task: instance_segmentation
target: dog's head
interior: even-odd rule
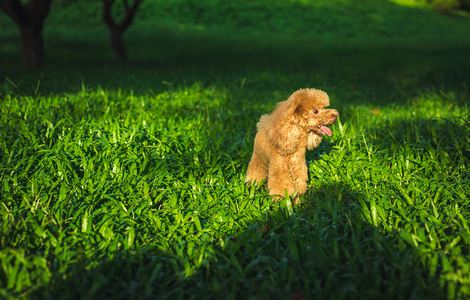
[[[329,105],[329,97],[325,92],[315,89],[300,89],[292,94],[287,100],[279,103],[273,113],[269,115],[262,116],[258,125],[258,130],[266,130],[268,139],[275,147],[279,151],[285,155],[296,151],[302,144],[302,136],[310,138],[313,135],[317,136],[317,141],[321,141],[321,137],[326,134],[330,137],[332,133],[328,126],[335,122],[338,115],[337,110],[325,108]],[[308,142],[307,148],[311,149],[314,143]]]
[[[300,89],[292,94],[289,98],[288,101],[293,109],[294,119],[303,129],[321,136],[326,135],[331,136],[332,134],[331,129],[327,127],[335,122],[339,114],[335,109],[327,109],[330,103],[327,93],[317,89]]]

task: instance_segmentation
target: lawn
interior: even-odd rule
[[[380,299],[464,299],[470,297],[470,178],[469,167],[470,145],[470,15],[463,13],[442,14],[422,5],[402,5],[413,1],[345,0],[145,1],[126,37],[129,55],[128,62],[115,61],[107,43],[106,29],[101,20],[98,1],[55,1],[45,27],[47,66],[34,72],[21,67],[16,27],[3,13],[0,18],[0,298],[67,299]],[[289,198],[273,202],[264,186],[245,186],[244,181],[258,119],[300,87],[316,87],[329,92],[332,107],[341,113],[331,138],[326,138],[318,149],[308,153],[309,190],[295,206]]]

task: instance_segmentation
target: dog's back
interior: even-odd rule
[[[273,111],[269,114],[265,114],[260,117],[260,119],[257,124],[257,128],[258,132],[264,130],[266,130],[273,127],[273,122],[277,119],[281,117],[280,115],[285,111],[285,107],[287,104],[287,99],[286,101],[282,101],[278,103]]]
[[[269,127],[267,126],[270,122],[270,116],[269,114],[265,114],[261,116],[259,121],[258,122],[256,126],[257,126],[257,130],[258,132],[262,130],[264,128]]]

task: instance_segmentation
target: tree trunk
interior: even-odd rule
[[[25,66],[29,68],[40,68],[43,62],[45,50],[44,49],[44,43],[42,33],[42,26],[37,27],[23,26],[20,29],[21,39],[22,55],[22,59]]]
[[[122,0],[123,6],[124,4],[125,13],[122,19],[118,23],[114,18],[112,14],[112,8],[116,0],[103,0],[102,13],[104,21],[109,30],[111,46],[117,58],[123,60],[127,59],[127,55],[123,39],[123,34],[132,23],[136,12],[142,0],[133,0],[131,5],[128,0]]]
[[[26,67],[31,68],[36,68],[42,65],[44,57],[44,43],[42,35],[44,22],[49,12],[52,0],[30,0],[26,2],[19,0],[0,0],[0,9],[8,15],[17,25],[19,29],[21,38],[22,58]]]
[[[127,57],[125,46],[123,40],[123,34],[124,33],[119,30],[113,29],[109,29],[110,35],[110,39],[112,48],[114,52],[118,59],[125,60]]]

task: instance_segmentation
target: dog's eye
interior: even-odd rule
[[[317,109],[313,110],[314,115],[315,114],[318,114],[319,110]]]

